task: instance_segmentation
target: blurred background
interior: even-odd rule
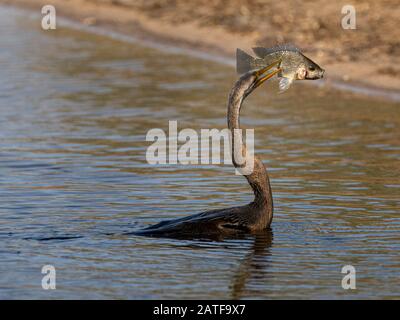
[[[398,23],[400,22],[400,7],[397,0],[374,1],[370,0],[337,1],[333,2],[324,0],[310,1],[291,0],[287,1],[261,0],[73,0],[66,1],[56,0],[51,3],[56,6],[60,15],[72,17],[91,25],[102,25],[115,28],[124,33],[163,41],[233,58],[236,47],[248,49],[255,45],[270,46],[283,43],[295,44],[313,59],[326,67],[329,78],[370,87],[377,87],[397,91],[400,87],[400,51]],[[346,10],[342,12],[343,7],[349,5],[354,7],[356,19],[356,29],[342,29],[342,20],[347,14]],[[47,3],[43,0],[0,0],[0,2],[36,8]]]

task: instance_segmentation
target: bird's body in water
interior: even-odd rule
[[[236,53],[237,57],[237,73],[242,74],[268,66],[274,61],[281,60],[279,67],[283,70],[278,73],[280,92],[284,91],[288,89],[294,80],[313,80],[322,78],[324,73],[323,69],[310,59],[300,52],[299,48],[289,45],[284,45],[271,48],[257,47],[252,49],[258,58],[255,58],[238,48]]]
[[[254,201],[245,205],[223,209],[212,210],[181,218],[161,222],[134,233],[138,235],[161,237],[186,238],[208,238],[218,236],[232,235],[245,232],[255,232],[261,230],[269,229],[273,216],[273,201],[269,178],[265,166],[257,156],[249,154],[241,138],[236,135],[235,130],[240,129],[239,122],[239,116],[241,107],[244,100],[251,92],[265,81],[284,71],[280,66],[283,62],[281,58],[255,70],[250,70],[240,77],[231,90],[228,101],[228,112],[227,117],[228,123],[228,127],[232,134],[232,160],[235,167],[240,170],[248,161],[253,161],[252,171],[243,174],[246,178],[254,193]],[[244,161],[240,164],[235,161],[239,153]]]

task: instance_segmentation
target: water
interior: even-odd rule
[[[56,31],[41,31],[37,19],[0,6],[1,45],[0,50],[0,240],[0,298],[132,298],[318,298],[352,299],[357,298],[400,298],[400,218],[400,128],[399,105],[299,83],[283,95],[276,95],[277,83],[262,88],[246,101],[242,115],[242,126],[255,128],[256,150],[269,168],[275,203],[275,214],[272,233],[265,232],[240,239],[219,241],[188,241],[139,237],[125,234],[160,220],[249,202],[252,196],[244,178],[235,175],[230,165],[152,166],[145,161],[146,148],[152,143],[144,141],[147,131],[153,128],[168,129],[168,120],[177,120],[179,128],[225,128],[226,97],[235,78],[234,70],[226,66],[177,54],[170,54],[60,26]],[[43,290],[41,268],[47,264],[55,265],[57,274],[57,290]],[[343,290],[341,268],[349,263],[357,270],[357,290]]]

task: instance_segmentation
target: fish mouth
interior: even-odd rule
[[[311,75],[307,72],[305,79],[309,80],[313,80],[322,79],[324,76],[325,71],[324,69],[320,69],[322,70],[317,73],[318,74]]]

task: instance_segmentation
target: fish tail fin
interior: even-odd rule
[[[236,70],[238,74],[243,74],[247,72],[252,69],[254,64],[255,58],[238,48],[236,51]]]

